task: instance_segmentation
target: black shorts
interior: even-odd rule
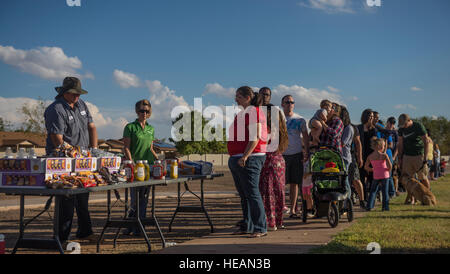
[[[283,155],[283,156],[285,160],[285,174],[286,184],[297,184],[301,185],[302,184],[303,176],[303,152],[291,155]]]

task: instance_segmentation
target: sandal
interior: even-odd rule
[[[299,219],[300,217],[295,213],[291,214],[290,214],[289,218],[292,219]]]
[[[256,232],[254,233],[253,233],[248,237],[253,238],[259,238],[267,236],[267,232]]]

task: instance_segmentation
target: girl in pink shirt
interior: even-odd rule
[[[376,195],[379,189],[381,188],[382,194],[382,211],[389,211],[389,196],[388,192],[389,188],[388,180],[390,177],[390,172],[392,169],[392,164],[388,156],[384,151],[385,142],[384,139],[378,138],[374,138],[371,142],[371,147],[374,151],[368,157],[364,167],[368,172],[373,172],[373,180],[370,189],[370,193],[367,208],[368,212],[374,207]],[[370,163],[372,167],[369,166]]]

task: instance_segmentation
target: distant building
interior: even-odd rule
[[[0,152],[3,153],[5,152],[7,147],[11,147],[14,154],[21,148],[24,148],[28,152],[30,148],[34,148],[35,152],[38,156],[45,155],[46,138],[46,134],[42,134],[26,132],[0,132]]]
[[[106,140],[99,140],[98,142],[98,148],[109,152],[117,152],[122,153],[123,151],[124,146],[123,139],[110,139]],[[158,154],[163,154],[168,158],[172,158],[176,156],[177,152],[177,150],[175,146],[167,143],[162,142],[159,140],[155,140],[153,144],[155,152]]]
[[[11,147],[13,153],[17,153],[20,148],[24,148],[28,153],[30,148],[34,148],[36,155],[41,156],[45,155],[46,139],[47,135],[43,134],[24,132],[0,132],[0,157],[2,157],[7,147]],[[109,152],[118,153],[123,153],[124,144],[122,139],[117,140],[113,139],[104,140],[99,138],[98,143],[98,148]],[[158,154],[164,154],[168,158],[172,158],[176,156],[177,150],[175,146],[170,144],[165,143],[155,139],[154,146],[155,152]]]

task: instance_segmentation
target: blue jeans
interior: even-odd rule
[[[381,188],[382,196],[382,210],[385,211],[383,210],[389,211],[389,179],[382,179],[376,180],[375,178],[372,182],[370,192],[368,203],[368,209],[370,209],[374,208],[375,203],[376,195],[379,189],[380,188]]]
[[[388,178],[388,183],[389,185],[388,189],[389,195],[390,197],[394,197],[396,193],[395,188],[394,181],[392,176],[392,174],[390,178]]]
[[[255,233],[259,232],[263,233],[267,232],[267,224],[265,210],[259,188],[260,174],[265,161],[266,156],[251,156],[247,159],[245,167],[238,166],[238,160],[242,157],[230,157],[228,163],[230,169],[235,183],[235,186],[241,198],[241,205],[243,213],[244,224],[241,226],[241,230],[251,233]]]
[[[346,196],[348,198],[352,197],[351,196],[351,188],[349,180],[349,175],[347,175],[345,180]],[[352,162],[346,163],[348,162],[344,160],[344,165],[345,163],[347,173],[348,173],[349,167],[351,163]]]
[[[140,216],[139,216],[141,220],[146,217],[146,211],[148,203],[148,196],[146,200],[145,197],[149,192],[151,187],[137,187],[136,190],[137,194],[140,194],[139,199],[139,210]],[[128,217],[136,217],[136,197],[135,190],[134,188],[130,188],[130,211],[129,209]],[[136,227],[135,227],[129,230],[137,232],[140,230]],[[140,189],[140,193],[138,192]]]

